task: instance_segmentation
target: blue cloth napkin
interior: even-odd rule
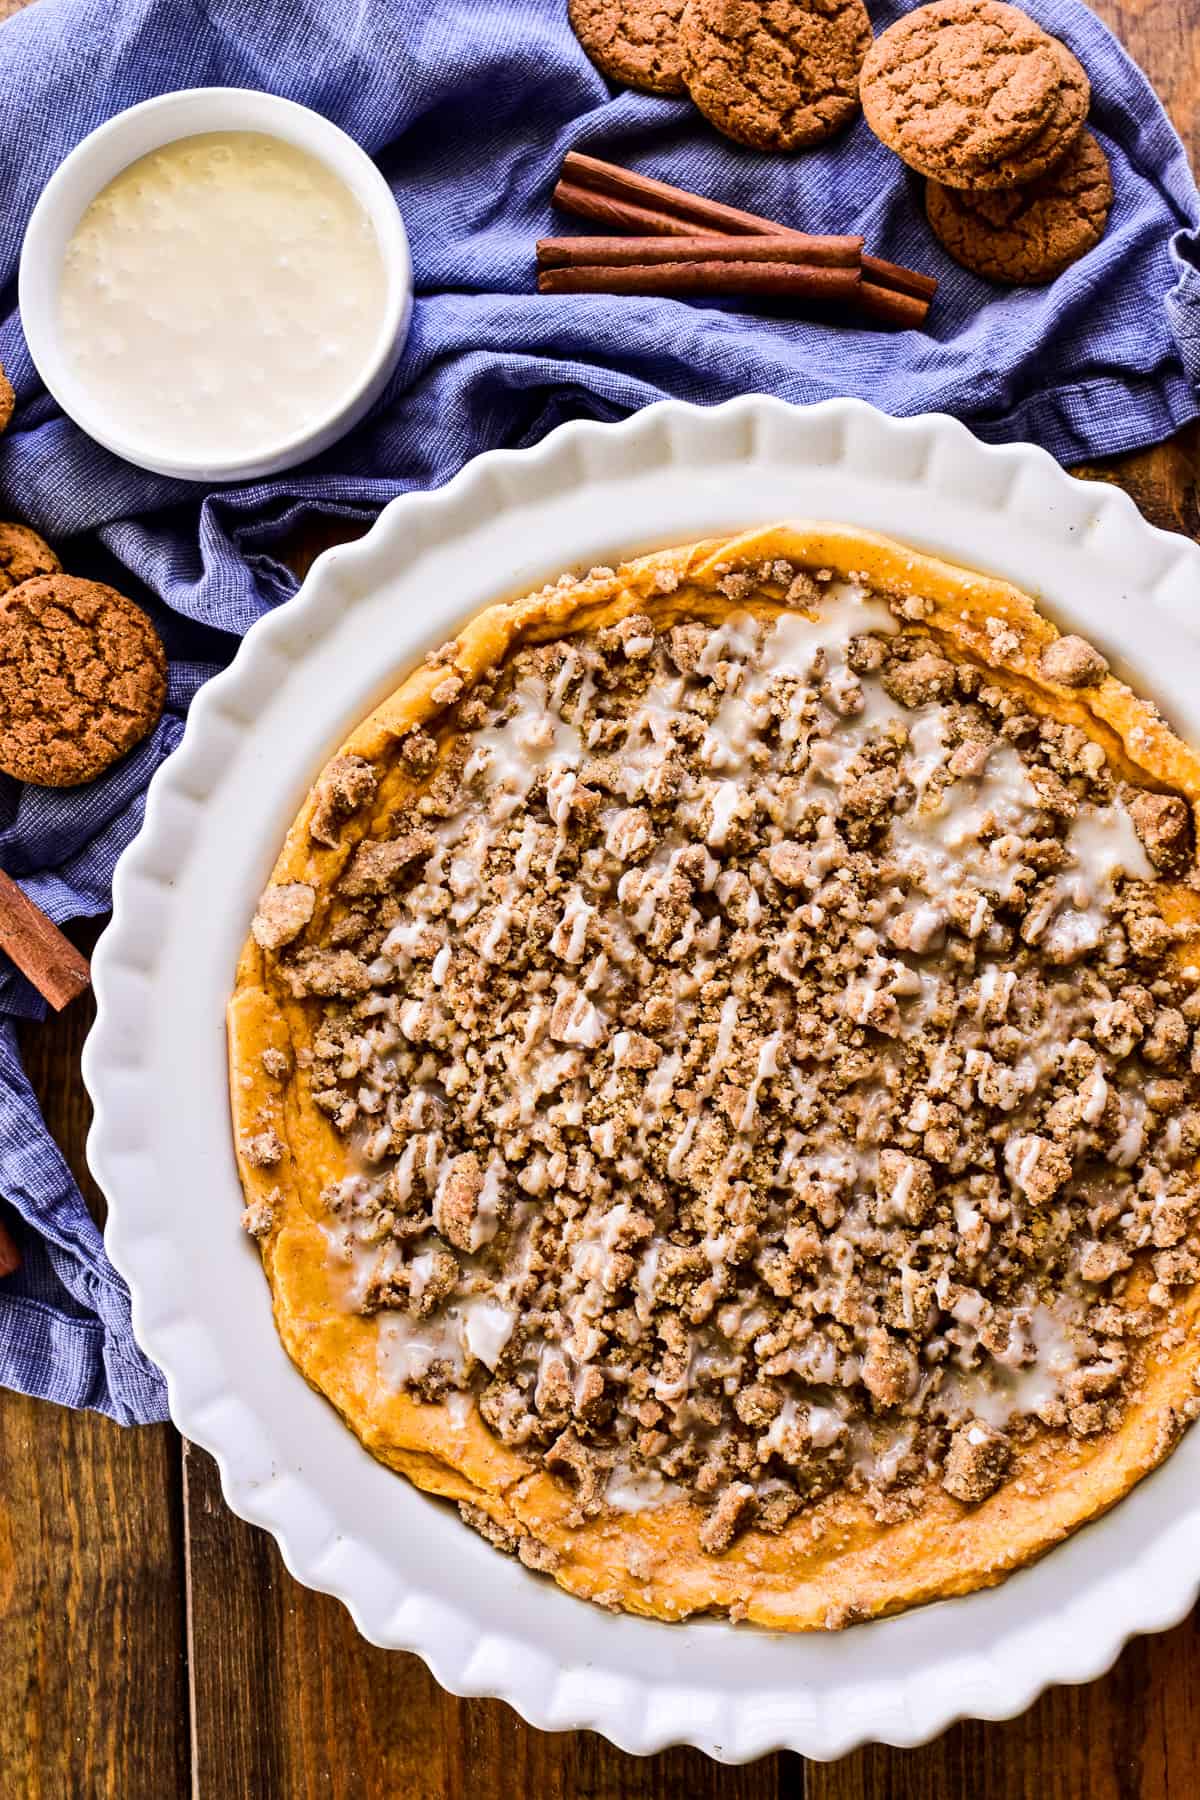
[[[615,418],[667,395],[708,404],[751,389],[802,403],[853,393],[897,414],[946,409],[990,441],[1032,439],[1066,462],[1158,441],[1200,412],[1199,200],[1183,150],[1144,78],[1094,16],[1074,0],[1029,0],[1029,10],[1076,51],[1093,81],[1092,124],[1113,161],[1116,201],[1104,242],[1048,289],[1003,292],[955,266],[923,223],[919,185],[858,121],[828,146],[789,159],[754,154],[720,139],[688,103],[611,88],[589,64],[567,28],[565,0],[361,0],[342,6],[302,0],[43,0],[0,27],[0,89],[13,100],[0,122],[0,357],[18,393],[18,415],[0,446],[0,516],[23,517],[55,541],[72,571],[106,575],[146,601],[172,660],[167,712],[149,740],[88,789],[54,793],[0,778],[0,862],[57,921],[105,912],[115,858],[139,828],[148,778],[177,744],[195,688],[229,659],[248,624],[295,589],[276,548],[298,522],[319,513],[364,522],[398,492],[439,485],[479,450],[532,443],[567,417]],[[22,231],[41,186],[70,147],[113,112],[162,92],[202,83],[264,87],[322,110],[380,160],[411,234],[418,292],[411,337],[397,374],[372,415],[352,436],[304,469],[211,493],[135,470],[91,443],[48,399],[29,361],[17,312],[15,278]],[[548,198],[565,150],[582,149],[817,232],[863,232],[873,251],[934,273],[942,280],[928,335],[831,327],[746,308],[642,299],[535,296],[531,247],[538,236],[576,229],[551,213]],[[127,1294],[39,1113],[17,1053],[13,1020],[41,1017],[38,998],[6,963],[0,969],[0,1201],[24,1253],[22,1270],[0,1283],[0,1382],[129,1421],[165,1417],[165,1387],[132,1338]],[[908,8],[894,0],[868,0],[877,33]]]

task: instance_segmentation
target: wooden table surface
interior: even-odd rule
[[[1050,1692],[1024,1718],[1004,1724],[963,1723],[918,1752],[870,1748],[830,1766],[783,1755],[731,1770],[686,1749],[634,1760],[590,1733],[547,1735],[528,1728],[502,1704],[446,1696],[417,1659],[368,1647],[336,1601],[308,1592],[289,1577],[270,1537],[235,1518],[224,1504],[214,1463],[167,1426],[130,1430],[0,1391],[0,1800],[166,1800],[193,1792],[204,1800],[395,1796],[411,1800],[685,1800],[999,1800],[1193,1800],[1200,1792],[1200,1613],[1168,1635],[1132,1643],[1107,1677],[1087,1688]],[[1200,150],[1200,0],[1100,0],[1098,9],[1151,76],[1194,158]],[[79,1077],[79,1053],[92,1014],[89,997],[57,1019],[22,1032],[28,1065],[50,1127],[100,1217],[104,1203],[87,1175],[83,1148],[90,1110]],[[1198,433],[1190,430],[1165,447],[1088,472],[1127,487],[1154,523],[1195,534]]]

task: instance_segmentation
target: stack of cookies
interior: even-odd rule
[[[859,74],[873,37],[863,0],[567,0],[570,23],[589,58],[608,78],[660,94],[687,94],[720,132],[743,144],[766,151],[792,151],[821,142],[848,123],[858,109]]]
[[[868,124],[884,143],[927,180],[925,206],[931,228],[950,254],[966,268],[996,281],[1021,285],[1046,283],[1092,248],[1103,234],[1112,200],[1111,174],[1104,150],[1084,128],[1090,100],[1089,77],[1070,51],[1019,10],[998,0],[934,0],[891,26],[873,45],[862,67],[861,100]]]

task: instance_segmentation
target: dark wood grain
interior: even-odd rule
[[[918,1752],[868,1749],[829,1767],[774,1756],[746,1769],[724,1769],[687,1750],[632,1760],[591,1734],[546,1735],[527,1728],[503,1705],[447,1697],[417,1660],[364,1645],[339,1604],[300,1588],[285,1571],[271,1539],[232,1516],[221,1496],[214,1463],[163,1426],[134,1432],[0,1392],[0,1800],[142,1799],[259,1800],[402,1796],[409,1800],[926,1800],[1194,1800],[1200,1793],[1200,1615],[1160,1638],[1134,1642],[1104,1681],[1047,1695],[1020,1721],[962,1724]],[[1100,0],[1098,9],[1152,76],[1194,158],[1200,154],[1200,0]],[[89,996],[57,1019],[21,1032],[29,1069],[51,1127],[99,1218],[103,1204],[85,1169],[86,1100],[77,1071]],[[1156,525],[1196,534],[1200,431],[1188,430],[1166,446],[1080,471],[1126,488]],[[295,545],[296,567],[346,533],[333,525]],[[20,1],[0,0],[0,19]]]
[[[1200,1791],[1200,1623],[1195,1617],[1174,1632],[1131,1644],[1108,1677],[1087,1687],[1054,1690],[1019,1720],[998,1724],[970,1723],[954,1727],[932,1745],[909,1753],[871,1747],[828,1767],[808,1766],[808,1800],[940,1800],[951,1796],[987,1800],[1193,1800]]]
[[[168,1427],[130,1432],[92,1414],[73,1413],[6,1393],[0,1411],[0,1793],[14,1800],[63,1800],[69,1796],[121,1796],[123,1800],[159,1800],[187,1792],[188,1760],[186,1668],[177,1438]]]
[[[113,1795],[125,1800],[162,1800],[187,1791],[189,1767],[181,1489],[178,1437],[168,1425],[130,1432],[92,1414],[74,1413],[5,1392],[0,1400],[0,1795],[9,1800]],[[102,1202],[85,1169],[84,1142],[90,1111],[78,1072],[80,1050],[93,1011],[90,993],[46,1026],[26,1026],[21,1033],[29,1073],[51,1129],[99,1216]],[[70,935],[87,952],[96,933],[84,927]]]

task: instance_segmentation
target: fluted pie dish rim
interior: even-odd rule
[[[111,1201],[109,1248],[133,1287],[138,1337],[167,1371],[176,1422],[217,1454],[234,1508],[274,1530],[290,1566],[309,1584],[339,1594],[372,1640],[420,1651],[449,1688],[502,1695],[538,1725],[595,1727],[633,1750],[686,1740],[733,1761],[782,1745],[830,1757],[865,1739],[919,1743],[959,1715],[1007,1716],[1052,1681],[1087,1679],[1104,1668],[1128,1635],[1181,1617],[1194,1593],[1197,1557],[1187,1558],[1189,1441],[1113,1513],[1001,1588],[826,1640],[787,1640],[707,1622],[669,1627],[594,1614],[467,1539],[460,1526],[374,1468],[282,1359],[252,1257],[238,1240],[236,1179],[218,1106],[217,1046],[204,978],[239,941],[277,845],[314,768],[403,671],[483,603],[575,568],[784,516],[826,517],[883,531],[1035,590],[1060,625],[1086,630],[1189,735],[1199,732],[1179,669],[1196,642],[1186,609],[1200,561],[1196,547],[1147,527],[1123,495],[1075,482],[1030,446],[988,449],[947,418],[892,421],[855,402],[801,410],[755,397],[706,411],[667,402],[617,426],[567,425],[532,451],[492,453],[439,493],[396,501],[366,540],[320,560],[299,599],[255,628],[230,672],[205,689],[181,751],[155,783],[143,835],[118,871],[115,921],[98,956],[99,1023],[88,1046],[87,1076],[98,1109],[90,1153]],[[168,1020],[161,1043],[144,1033],[151,990],[193,1019],[195,1117],[146,1130],[143,1110],[165,1100],[161,1054],[182,1051]],[[201,918],[199,858],[214,832],[221,836],[228,892],[210,923]],[[358,629],[391,618],[380,671],[348,667],[351,611]],[[285,693],[292,713],[321,688],[324,708],[284,755]],[[376,1522],[380,1477],[391,1482],[387,1519]],[[304,689],[320,657],[335,678]],[[161,1205],[169,1159],[175,1204]],[[405,597],[428,608],[420,619],[402,610]]]

